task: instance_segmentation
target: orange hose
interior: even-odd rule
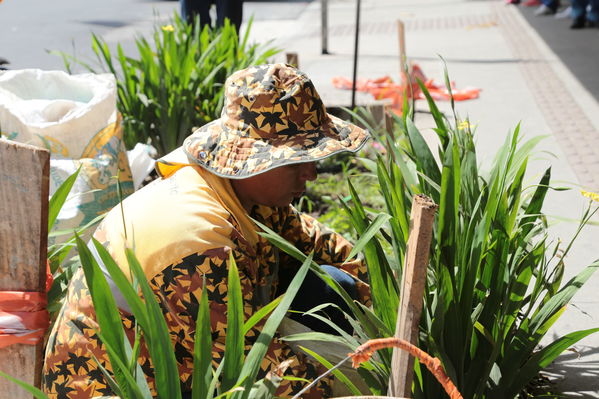
[[[361,363],[369,360],[373,352],[385,348],[396,347],[408,352],[426,366],[429,371],[433,374],[443,387],[451,399],[464,399],[446,373],[439,359],[431,356],[422,350],[406,341],[398,338],[382,338],[380,339],[372,339],[357,348],[354,352],[349,354],[352,359],[352,364],[354,368],[358,368]]]

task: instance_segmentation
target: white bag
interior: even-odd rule
[[[8,139],[46,148],[51,151],[50,175],[50,194],[52,195],[65,179],[81,167],[81,171],[68,199],[58,218],[53,230],[71,230],[84,225],[118,204],[117,183],[114,177],[118,175],[125,196],[133,191],[133,184],[122,136],[122,129],[116,107],[116,84],[113,74],[89,74],[71,75],[58,71],[46,71],[29,69],[0,72],[0,133]]]

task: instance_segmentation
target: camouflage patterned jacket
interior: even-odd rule
[[[278,282],[273,277],[279,268],[297,267],[297,262],[292,262],[265,239],[256,234],[253,223],[235,196],[228,180],[217,177],[196,166],[180,167],[160,171],[165,178],[158,180],[127,198],[123,204],[129,240],[125,243],[120,206],[110,211],[94,235],[109,251],[122,269],[127,268],[123,250],[127,244],[133,248],[164,312],[176,354],[182,386],[188,390],[191,386],[192,356],[198,301],[204,288],[208,291],[214,344],[212,355],[216,363],[223,357],[225,337],[229,253],[233,254],[239,269],[246,319],[275,297]],[[80,269],[74,276],[69,286],[66,301],[51,332],[46,352],[43,376],[43,388],[50,398],[80,399],[113,394],[93,359],[92,355],[110,369],[104,347],[96,334],[95,313],[83,274]],[[251,216],[278,232],[306,253],[313,251],[316,262],[338,266],[358,279],[358,290],[362,301],[367,302],[368,287],[365,283],[365,265],[359,260],[342,264],[352,248],[344,238],[326,229],[311,217],[301,214],[290,206],[286,208],[255,207]],[[287,359],[295,360],[288,374],[311,380],[320,373],[300,355],[295,355],[288,346],[275,338],[262,365],[263,374]],[[129,338],[133,338],[132,317],[127,315],[126,306],[115,288],[115,295],[123,313],[123,319]],[[140,363],[154,392],[153,370],[146,351],[142,349]],[[277,393],[285,398],[303,387],[303,382],[285,381]],[[308,397],[330,397],[326,381]],[[259,331],[257,327],[246,336],[246,350],[249,350]]]

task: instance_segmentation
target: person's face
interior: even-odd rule
[[[231,180],[234,189],[243,206],[249,211],[253,205],[263,205],[273,207],[283,207],[288,205],[292,202],[294,198],[299,197],[305,192],[307,181],[311,181],[316,179],[317,175],[315,162],[309,162],[292,165],[279,167],[264,173],[249,178],[237,180]]]

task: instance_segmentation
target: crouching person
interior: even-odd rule
[[[303,193],[307,182],[316,179],[316,161],[344,151],[356,152],[369,138],[368,132],[328,114],[312,83],[305,74],[286,64],[254,66],[234,73],[225,84],[225,105],[220,118],[198,129],[186,139],[182,147],[157,162],[160,178],[123,201],[124,221],[119,206],[109,212],[94,235],[108,250],[123,270],[128,271],[124,248],[132,247],[163,310],[176,353],[183,393],[191,390],[195,320],[202,291],[207,290],[214,344],[212,356],[216,363],[223,358],[226,327],[228,261],[231,253],[239,269],[246,319],[284,290],[299,265],[257,233],[255,219],[270,227],[307,254],[313,251],[315,261],[320,264],[359,301],[368,302],[365,265],[359,260],[344,262],[352,248],[344,238],[326,229],[310,216],[300,213],[291,206],[292,200]],[[50,398],[88,398],[114,395],[95,360],[111,370],[105,349],[95,332],[98,328],[92,303],[83,272],[79,269],[72,279],[64,306],[51,332],[45,356],[43,387]],[[313,380],[321,371],[300,353],[275,338],[262,365],[263,374],[287,359],[295,360],[288,371],[292,376]],[[310,272],[292,307],[304,311],[319,303],[332,302],[342,305],[342,300]],[[113,293],[122,312],[126,331],[133,338],[133,319],[116,287]],[[304,381],[284,381],[277,392],[277,396],[290,397],[304,386]],[[139,361],[154,394],[153,368],[143,348]],[[330,387],[326,379],[319,387],[303,397],[330,397]],[[246,336],[246,351],[261,331],[256,328]],[[350,330],[341,313],[328,315],[344,328]],[[307,322],[308,327],[322,331],[328,327]]]

